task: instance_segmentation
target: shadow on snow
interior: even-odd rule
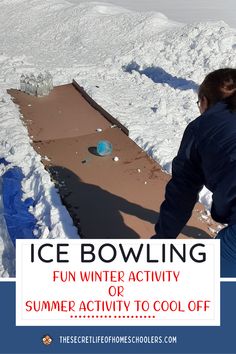
[[[144,75],[151,79],[154,83],[158,83],[167,84],[171,87],[175,89],[185,90],[189,90],[191,89],[197,92],[198,86],[194,81],[174,76],[173,76],[160,67],[156,67],[152,66],[142,69],[141,69],[140,65],[133,61],[127,65],[122,67],[124,72],[130,73],[130,74],[134,71],[138,72],[140,75]]]

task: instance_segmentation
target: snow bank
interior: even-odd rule
[[[177,152],[183,132],[188,123],[197,117],[199,113],[196,103],[198,86],[202,81],[207,73],[221,67],[236,67],[236,31],[223,22],[198,23],[189,25],[175,26],[171,25],[163,30],[158,29],[152,33],[153,23],[147,20],[149,39],[145,41],[139,41],[130,52],[123,50],[123,54],[107,60],[101,68],[92,68],[88,76],[85,70],[78,74],[77,79],[95,100],[124,124],[130,131],[131,138],[150,155],[159,162],[165,171],[171,173],[171,162]],[[211,194],[205,187],[200,194],[200,201],[209,209],[211,205]]]
[[[77,4],[60,0],[4,0],[0,4],[0,155],[14,165],[21,167],[25,177],[22,186],[25,198],[30,197],[36,200],[36,206],[31,211],[37,218],[43,237],[66,237],[76,237],[76,231],[67,212],[61,203],[58,195],[36,152],[32,149],[27,132],[20,119],[19,112],[6,93],[7,87],[19,88],[19,80],[22,73],[38,72],[48,70],[52,73],[55,85],[70,82],[75,76],[94,99],[130,129],[131,138],[161,164],[167,172],[171,172],[171,162],[177,151],[183,131],[188,123],[199,114],[195,103],[197,87],[209,71],[226,66],[236,66],[236,32],[223,22],[213,22],[184,25],[170,21],[163,14],[155,12],[135,12],[105,3],[87,3]],[[209,193],[203,190],[202,200],[209,204]],[[0,175],[5,171],[2,166]]]
[[[106,0],[107,2],[121,6],[129,8],[131,10],[146,11],[159,11],[163,13],[173,20],[180,22],[188,23],[192,23],[198,21],[218,20],[223,20],[229,24],[232,27],[236,28],[236,22],[234,10],[236,9],[235,4],[235,0],[228,0],[224,1],[220,0],[201,0],[195,1],[179,0],[175,1],[171,0],[147,0],[143,1],[139,0],[134,1],[126,0]],[[72,3],[80,3],[84,0],[66,0]]]
[[[19,166],[25,176],[22,185],[24,195],[24,199],[31,198],[36,202],[36,206],[30,210],[37,218],[40,231],[40,237],[47,237],[50,231],[50,237],[57,237],[70,236],[72,237],[76,235],[76,230],[73,226],[70,218],[65,208],[61,205],[60,198],[50,179],[49,175],[45,170],[40,160],[40,156],[33,149],[30,144],[30,140],[28,136],[27,130],[23,125],[20,119],[20,114],[17,108],[10,98],[4,91],[0,90],[0,129],[1,133],[0,142],[0,154],[1,158],[5,158],[10,164],[6,166],[1,165],[0,174],[3,175],[5,171],[14,166]],[[67,226],[68,230],[63,229]]]
[[[0,177],[0,260],[1,258],[0,267],[0,273],[1,277],[10,277],[8,276],[14,277],[15,275],[15,250],[10,237],[8,233],[4,216],[4,210],[2,196],[2,180]]]

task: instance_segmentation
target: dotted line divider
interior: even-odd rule
[[[145,315],[108,315],[71,315],[70,318],[73,319],[110,319],[141,319],[139,318],[146,319],[155,319],[156,317],[157,316]]]

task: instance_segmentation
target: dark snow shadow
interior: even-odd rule
[[[155,66],[148,67],[144,69],[141,69],[140,65],[135,62],[132,62],[122,68],[124,72],[131,73],[134,71],[138,72],[140,75],[144,75],[151,79],[154,83],[160,83],[167,84],[171,87],[175,89],[185,90],[189,90],[191,89],[195,91],[197,91],[199,86],[194,82],[195,81],[185,79],[180,77],[173,76],[160,67],[153,67]]]

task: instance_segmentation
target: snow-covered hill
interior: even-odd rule
[[[128,8],[128,9],[137,11],[158,11],[163,13],[169,18],[176,21],[181,22],[188,23],[192,23],[196,21],[223,20],[229,24],[232,27],[236,28],[236,22],[235,13],[236,7],[235,0],[200,0],[196,1],[184,0],[144,0],[105,0],[109,3]],[[83,0],[67,0],[70,2],[76,4],[83,2]],[[88,1],[93,1],[91,0],[85,0]]]
[[[177,151],[183,131],[188,123],[199,115],[196,103],[198,86],[208,72],[224,66],[236,67],[236,32],[223,22],[194,23],[185,25],[171,21],[163,14],[155,12],[136,12],[108,4],[94,2],[78,4],[62,0],[1,0],[0,5],[0,156],[14,165],[20,166],[26,176],[22,184],[25,198],[31,197],[38,203],[31,211],[39,221],[41,237],[48,237],[49,233],[51,237],[77,237],[69,215],[61,203],[54,187],[38,156],[31,147],[27,132],[20,120],[19,113],[7,94],[6,89],[11,87],[18,88],[21,73],[39,72],[47,69],[52,73],[55,85],[71,82],[74,77],[84,86],[91,96],[129,128],[131,138],[161,164],[166,171],[171,172],[171,161]],[[204,191],[201,196],[205,203],[209,204],[209,194]],[[12,165],[4,167],[0,164],[0,175]]]

